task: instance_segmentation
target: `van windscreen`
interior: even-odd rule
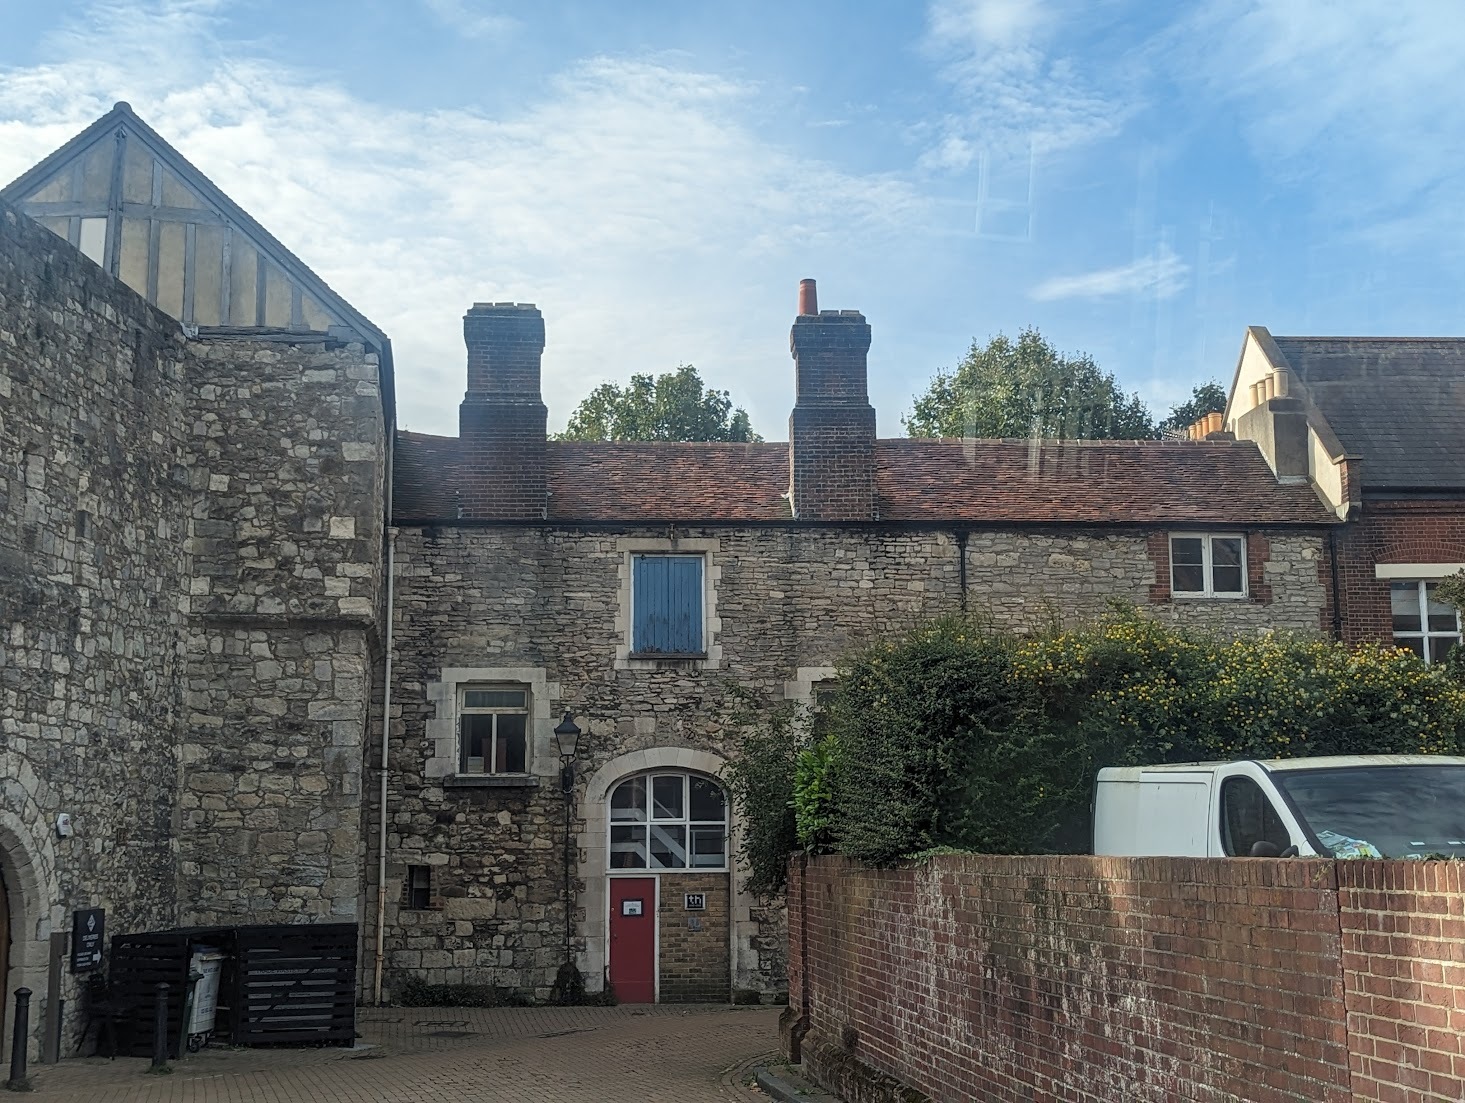
[[[1369,766],[1275,772],[1274,779],[1326,850],[1338,857],[1420,858],[1438,856],[1465,857],[1465,765],[1402,765],[1398,766]]]

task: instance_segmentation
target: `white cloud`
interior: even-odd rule
[[[424,4],[437,18],[459,33],[471,37],[499,37],[513,31],[519,25],[516,19],[491,10],[482,10],[482,5],[468,0],[423,0]]]
[[[58,40],[65,53],[44,65],[0,71],[0,179],[10,180],[121,98],[394,339],[401,422],[414,429],[453,433],[463,384],[462,313],[473,301],[536,301],[546,315],[545,394],[555,423],[598,381],[693,361],[713,386],[730,388],[764,433],[775,438],[790,403],[786,336],[798,277],[834,270],[834,257],[882,257],[917,244],[927,215],[923,201],[895,176],[846,174],[768,143],[746,119],[758,91],[741,83],[647,59],[595,58],[571,66],[541,95],[494,119],[468,110],[406,111],[369,103],[306,72],[287,68],[217,42],[209,5],[174,1],[145,7],[110,4]],[[826,282],[826,305],[842,305]]]
[[[1465,55],[1465,6],[1414,0],[1383,4],[1369,0],[1215,0],[1156,41],[1154,55],[1168,60],[1181,85],[1234,112],[1263,174],[1309,188],[1318,197],[1318,213],[1380,243],[1440,246],[1444,226],[1458,248],[1465,232],[1458,195],[1465,182],[1465,149],[1452,133],[1459,116],[1459,59]]]
[[[928,13],[929,33],[934,40],[963,44],[971,48],[1015,45],[1026,39],[1049,20],[1051,13],[1045,0],[934,0]]]
[[[1058,47],[1062,34],[1084,14],[1047,0],[932,0],[927,13],[926,53],[937,62],[939,75],[952,87],[958,107],[939,122],[935,141],[920,163],[923,169],[938,171],[966,170],[981,149],[1002,154],[1031,149],[1039,154],[1081,146],[1116,133],[1131,109],[1126,98],[1101,88],[1099,82]]]
[[[1052,301],[1070,299],[1099,299],[1123,296],[1152,296],[1157,299],[1169,299],[1188,286],[1190,269],[1171,248],[1162,245],[1153,253],[1128,264],[1076,275],[1050,278],[1032,289],[1029,296],[1036,301]]]

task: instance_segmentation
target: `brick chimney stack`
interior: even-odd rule
[[[476,303],[464,317],[464,336],[467,349],[467,391],[460,409],[460,451],[464,474],[460,503],[463,517],[502,520],[541,520],[547,515],[546,408],[541,395],[541,357],[546,336],[541,312],[532,304]]]
[[[796,373],[796,403],[790,418],[790,500],[795,518],[834,521],[866,521],[878,519],[874,480],[875,413],[867,398],[867,355],[871,340],[871,328],[859,311],[817,311],[815,281],[803,280],[799,290],[800,313],[791,329],[790,342]]]

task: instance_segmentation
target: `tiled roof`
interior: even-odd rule
[[[1304,392],[1322,413],[1347,451],[1362,456],[1361,474],[1365,489],[1402,488],[1465,489],[1465,339],[1419,338],[1276,337],[1272,338]]]
[[[1253,442],[1054,442],[893,439],[876,443],[876,478],[881,520],[897,522],[1189,524],[1226,525],[1327,523],[1332,519],[1309,485],[1278,485]],[[625,521],[764,522],[788,519],[788,444],[640,443],[571,443],[548,443],[549,520],[567,522]],[[457,517],[458,439],[403,432],[397,436],[393,514],[398,522],[449,520]]]
[[[881,516],[894,520],[1076,521],[1122,523],[1257,523],[1324,520],[1323,506],[1310,485],[1279,485],[1254,442],[1081,442],[977,441],[901,439],[877,442],[876,463]]]

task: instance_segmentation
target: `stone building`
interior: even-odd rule
[[[761,708],[816,700],[844,650],[938,614],[966,612],[1018,627],[1093,614],[1118,598],[1174,622],[1245,634],[1275,627],[1388,637],[1383,609],[1401,563],[1441,568],[1465,559],[1452,519],[1460,465],[1447,446],[1429,454],[1432,479],[1407,487],[1370,453],[1383,422],[1350,421],[1313,345],[1249,336],[1227,420],[1184,442],[878,441],[865,380],[871,328],[856,311],[819,311],[809,283],[791,329],[795,396],[787,444],[587,444],[550,441],[539,375],[545,324],[534,306],[478,303],[465,315],[466,392],[454,438],[394,431],[391,346],[383,334],[121,104],[0,194],[0,514],[0,971],[7,994],[24,984],[41,995],[36,1038],[61,1006],[78,1007],[76,977],[50,973],[75,908],[105,906],[112,932],[231,920],[361,922],[363,999],[393,996],[407,980],[483,985],[544,999],[568,955],[595,992],[609,979],[623,1000],[765,998],[784,987],[782,905],[749,896],[736,862],[739,828],[718,777],[735,748],[725,712],[733,700]],[[556,732],[567,713],[582,730],[567,772]],[[1387,538],[1366,536],[1383,516],[1404,518]],[[1420,431],[1458,434],[1459,419]]]
[[[468,385],[455,438],[399,433],[394,464],[391,718],[384,960],[388,988],[409,976],[546,996],[569,947],[593,991],[608,977],[622,999],[755,998],[783,986],[782,919],[777,903],[750,898],[736,869],[737,830],[716,781],[730,753],[723,704],[734,690],[764,705],[811,700],[846,649],[940,614],[967,612],[1015,626],[1095,614],[1120,598],[1168,620],[1227,631],[1323,628],[1328,599],[1327,539],[1338,522],[1306,480],[1278,479],[1253,441],[1089,442],[877,440],[865,378],[871,328],[857,311],[817,311],[809,282],[791,333],[796,398],[786,444],[573,443],[548,440],[539,371],[546,330],[538,309],[521,304],[475,304],[464,317]],[[586,731],[576,752],[569,929],[565,926],[564,801],[554,727],[569,712]]]
[[[1462,639],[1460,614],[1433,593],[1440,578],[1465,570],[1465,340],[1429,338],[1274,337],[1262,326],[1248,328],[1225,417],[1237,434],[1257,441],[1280,479],[1312,483],[1333,513],[1350,522],[1330,535],[1330,595],[1326,629],[1345,640],[1393,640],[1435,663]]]
[[[381,334],[121,104],[0,194],[0,924],[1,1016],[18,987],[35,991],[34,1037],[75,1038],[80,976],[61,966],[74,909],[104,907],[110,933],[195,924],[360,918],[363,752],[372,673],[379,665],[378,627],[391,395],[390,346]]]

